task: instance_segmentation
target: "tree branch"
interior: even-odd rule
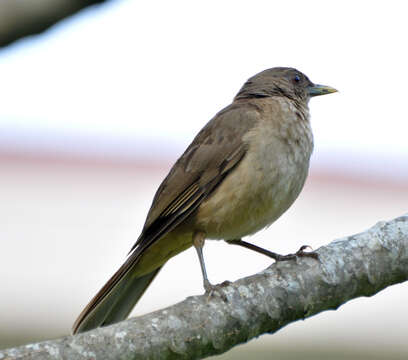
[[[335,241],[317,250],[321,261],[308,258],[274,264],[261,273],[242,279],[222,288],[219,295],[210,299],[206,296],[193,296],[173,306],[105,328],[98,329],[82,334],[1,351],[0,359],[100,359],[194,359],[222,353],[236,345],[247,341],[264,333],[273,333],[291,322],[309,317],[323,311],[337,308],[349,300],[362,296],[370,296],[391,285],[408,280],[408,214],[388,222],[381,222],[365,232]]]
[[[4,47],[21,38],[31,35],[41,33],[59,21],[67,17],[72,15],[86,7],[106,1],[107,0],[14,0],[2,0],[0,3],[0,47]]]

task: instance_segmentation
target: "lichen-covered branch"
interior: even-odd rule
[[[224,352],[236,345],[247,341],[264,333],[273,333],[289,323],[314,315],[322,311],[335,309],[349,300],[362,296],[370,296],[391,285],[408,280],[408,214],[388,222],[381,222],[365,232],[335,241],[317,250],[321,261],[308,258],[274,264],[261,273],[239,280],[222,288],[218,296],[193,296],[173,306],[105,328],[98,329],[82,334],[1,351],[0,359],[153,359],[197,359]]]
[[[4,47],[17,40],[24,37],[42,32],[59,21],[91,5],[103,2],[107,0],[13,0],[2,0],[0,3],[0,47]]]

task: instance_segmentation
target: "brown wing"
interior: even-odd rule
[[[207,198],[244,156],[247,150],[247,145],[243,140],[243,135],[249,131],[257,122],[260,115],[257,108],[247,102],[241,102],[232,104],[217,114],[199,133],[184,153],[175,164],[157,191],[147,217],[142,233],[131,251],[137,248],[138,253],[173,229],[197,209],[201,202]]]
[[[74,333],[80,332],[125,318],[158,272],[160,268],[138,278],[131,277],[131,271],[137,264],[140,254],[154,242],[173,229],[190,215],[214,190],[245,155],[247,147],[243,140],[243,135],[249,131],[255,125],[259,118],[259,112],[248,103],[233,103],[215,116],[200,132],[185,152],[176,163],[159,188],[155,196],[141,235],[132,249],[133,253],[128,257],[126,261],[95,296],[79,316],[74,325]]]

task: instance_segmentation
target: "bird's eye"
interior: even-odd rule
[[[294,80],[295,83],[299,83],[301,80],[300,76],[299,75],[295,75]]]

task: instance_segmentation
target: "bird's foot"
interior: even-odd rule
[[[209,299],[215,296],[216,296],[220,297],[225,303],[228,300],[225,294],[221,289],[227,286],[228,286],[233,283],[229,281],[228,280],[223,282],[223,283],[215,285],[212,285],[208,280],[204,282],[205,295],[206,293],[207,297],[207,300],[211,300]]]
[[[313,250],[310,245],[304,245],[300,247],[300,248],[296,253],[292,254],[284,255],[276,254],[275,262],[281,261],[294,260],[298,258],[299,257],[308,257],[312,258],[316,260],[320,260],[317,253],[313,251],[309,252],[305,252],[306,249],[309,248]]]

